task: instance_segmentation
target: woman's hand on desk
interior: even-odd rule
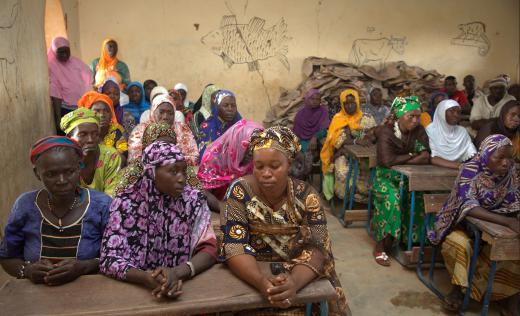
[[[36,284],[46,283],[44,279],[47,275],[47,273],[53,269],[53,266],[51,262],[47,260],[40,260],[42,261],[35,262],[26,266],[24,272],[27,279]]]
[[[281,308],[287,308],[291,306],[293,300],[296,295],[296,293],[299,289],[292,275],[284,273],[274,277],[269,280],[274,286],[268,290],[268,299],[270,303],[274,306]]]
[[[170,298],[176,298],[182,294],[182,280],[177,274],[174,268],[168,268],[162,267],[157,269],[152,273],[152,277],[159,282],[160,285],[155,288],[151,294],[159,298],[165,297]]]
[[[80,276],[86,274],[92,273],[93,271],[97,271],[99,263],[97,259],[86,260],[66,259],[68,260],[63,260],[56,264],[54,264],[52,270],[48,271],[46,276],[44,278],[45,283],[52,286],[55,285],[61,285],[72,281],[76,279]]]

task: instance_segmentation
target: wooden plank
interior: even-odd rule
[[[362,221],[367,221],[368,219],[368,210],[346,210],[345,213],[344,220],[345,222]]]
[[[486,221],[469,216],[467,215],[466,220],[473,224],[483,232],[485,232],[494,238],[515,239],[519,237],[518,234],[509,228],[508,227]]]
[[[405,175],[409,178],[418,177],[424,180],[426,176],[427,177],[456,177],[458,174],[458,170],[456,169],[445,168],[432,165],[396,165],[391,168]]]
[[[425,175],[421,176],[417,176],[413,175],[409,177],[408,188],[409,191],[446,191],[448,192],[452,190],[456,177],[450,176],[427,176]]]
[[[424,194],[424,199],[425,213],[438,213],[441,209],[446,201],[449,195],[447,194]]]
[[[0,291],[0,308],[2,315],[54,315],[58,316],[71,315],[183,315],[245,310],[259,308],[270,307],[269,303],[256,290],[237,278],[223,265],[219,264],[183,284],[183,294],[175,300],[159,300],[151,296],[150,290],[131,284],[111,279],[101,275],[93,275],[83,276],[73,282],[57,287],[50,287],[43,285],[34,285],[30,281],[13,279],[8,281]],[[335,298],[335,291],[328,280],[321,279],[313,282],[298,292],[293,304],[302,304]],[[269,268],[269,263],[260,263],[260,268],[268,274]]]
[[[376,150],[376,146],[372,145],[367,147],[358,145],[346,145],[346,150],[348,154],[353,156],[358,159],[365,158],[376,157],[377,153]]]
[[[410,255],[409,262],[412,264],[417,264],[419,260],[420,247],[413,247],[411,252]],[[432,259],[433,249],[433,247],[429,246],[425,246],[424,250],[423,263],[431,263]],[[440,251],[437,252],[436,261],[438,263],[442,263],[443,259],[442,255]]]
[[[520,238],[513,239],[497,238],[487,238],[486,233],[483,234],[483,239],[491,245],[490,259],[497,261],[520,260]],[[492,239],[492,241],[489,240]]]

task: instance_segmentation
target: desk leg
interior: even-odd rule
[[[400,205],[401,211],[403,208],[403,204],[404,186],[404,174],[401,174],[400,178],[399,189]]]
[[[328,304],[326,300],[324,300],[320,302],[320,316],[328,316]]]
[[[366,228],[368,233],[370,234],[371,230],[371,217],[372,197],[372,187],[375,180],[375,168],[370,169],[370,175],[368,187],[368,200],[367,215],[368,217],[367,222],[367,226]]]
[[[472,231],[474,235],[473,248],[473,252],[472,257],[470,263],[468,277],[468,287],[466,291],[463,303],[461,310],[461,314],[468,307],[469,303],[473,280],[474,274],[476,267],[476,263],[478,258],[480,238],[480,232],[477,228],[472,225],[468,225]]]
[[[312,316],[312,305],[314,304],[310,303],[307,303],[306,305],[305,312],[305,316]]]
[[[492,291],[492,288],[495,276],[496,271],[497,263],[496,261],[491,261],[491,268],[488,277],[488,283],[482,309],[481,312],[481,316],[487,316],[489,307],[490,299]]]
[[[345,211],[347,207],[347,203],[348,195],[350,191],[350,181],[352,174],[353,166],[352,162],[352,158],[350,155],[348,159],[348,164],[349,170],[348,170],[345,182],[345,189],[343,203],[343,208],[341,214],[342,214],[341,218],[343,221],[344,217]]]
[[[354,198],[356,190],[356,186],[357,178],[359,170],[359,160],[355,159],[354,162],[354,172],[352,180],[352,185],[350,189],[349,199],[350,197],[349,206],[349,210],[352,210],[353,206]]]
[[[414,222],[415,204],[415,191],[412,191],[411,194],[411,199],[410,216],[408,232],[408,238],[407,247],[407,251],[411,251],[412,249],[413,226]],[[402,201],[402,197],[401,195],[401,199]]]

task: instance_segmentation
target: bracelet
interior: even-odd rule
[[[32,262],[28,261],[25,261],[20,267],[19,271],[18,272],[17,279],[25,279],[25,272],[26,266],[30,264]]]
[[[190,278],[193,278],[196,274],[195,268],[192,262],[191,261],[187,261],[186,264],[189,266],[190,270]]]
[[[356,139],[354,137],[353,144],[356,145]]]

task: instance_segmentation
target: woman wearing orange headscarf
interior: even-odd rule
[[[322,170],[324,175],[323,184],[323,192],[327,200],[332,200],[335,190],[338,197],[343,198],[345,189],[346,176],[348,172],[348,168],[347,161],[345,157],[346,152],[344,146],[355,144],[365,145],[371,143],[366,135],[366,131],[376,126],[376,120],[369,114],[364,114],[361,110],[359,94],[355,89],[346,89],[340,93],[340,112],[334,116],[328,130],[326,139],[321,151],[320,155],[322,163]],[[362,179],[367,177],[361,168],[357,183],[357,190],[356,199],[361,201],[366,200],[362,198],[368,192],[366,182]]]
[[[117,58],[118,49],[118,45],[116,41],[110,38],[103,40],[100,58],[94,59],[90,65],[90,69],[94,78],[94,85],[97,89],[104,84],[107,79],[112,78],[118,82],[123,91],[131,81],[128,66],[122,61]]]
[[[81,107],[91,109],[100,119],[100,139],[102,139],[102,144],[106,145],[106,146],[115,148],[121,155],[125,162],[128,152],[128,146],[125,137],[125,130],[117,121],[112,101],[108,96],[94,91],[90,91],[83,95],[78,102],[78,107]]]

